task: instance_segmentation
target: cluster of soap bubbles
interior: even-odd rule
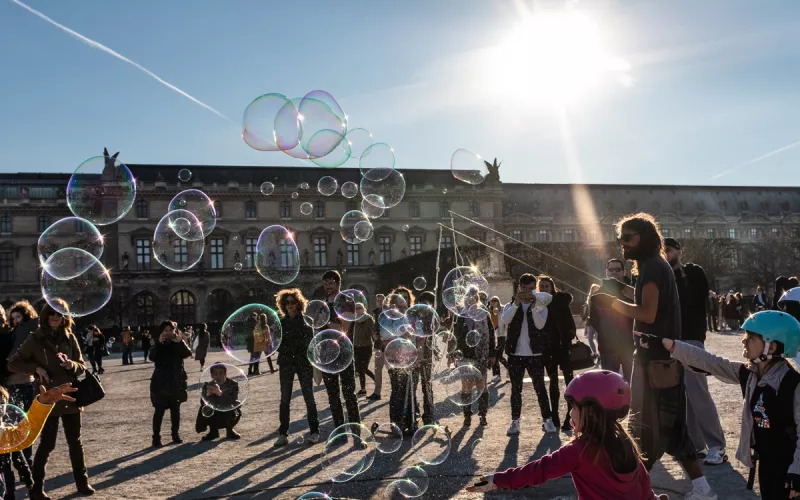
[[[246,375],[239,367],[225,363],[214,363],[203,371],[199,380],[202,401],[201,412],[204,416],[209,417],[215,412],[223,412],[232,411],[238,408],[246,401],[249,391],[249,381]]]
[[[323,449],[323,461],[325,470],[333,482],[345,482],[366,471],[373,465],[377,451],[376,440],[368,428],[359,423],[345,423],[332,431]]]
[[[478,320],[485,319],[489,313],[485,304],[480,303],[479,293],[488,289],[488,282],[476,267],[462,266],[457,266],[446,275],[442,285],[442,301],[446,308],[456,316]]]
[[[343,331],[332,329],[325,329],[315,334],[308,346],[307,351],[307,358],[312,365],[323,373],[334,374],[341,372],[353,362],[354,351],[352,342]]]

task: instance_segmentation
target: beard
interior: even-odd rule
[[[625,248],[623,251],[623,257],[627,260],[639,260],[641,253],[639,250],[638,245],[637,247]]]
[[[671,267],[675,267],[676,266],[678,262],[678,258],[676,258],[668,260],[668,264],[669,263]]]

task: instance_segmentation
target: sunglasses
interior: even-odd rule
[[[286,305],[295,305],[299,302],[297,300],[291,299],[290,300],[286,300]]]
[[[618,242],[629,242],[634,236],[640,234],[636,232],[632,233],[629,233],[621,235],[617,238]]]
[[[624,270],[621,268],[607,268],[607,271],[610,272],[621,272]]]

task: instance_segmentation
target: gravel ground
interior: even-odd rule
[[[364,499],[384,498],[387,484],[405,467],[416,464],[408,441],[393,455],[378,454],[372,468],[347,483],[332,484],[322,465],[322,444],[308,445],[303,401],[296,382],[288,447],[272,448],[278,425],[279,386],[277,373],[252,377],[249,384],[249,397],[243,408],[244,415],[237,429],[244,437],[238,441],[201,442],[193,427],[199,403],[197,384],[200,374],[198,362],[187,360],[190,386],[189,401],[182,406],[182,436],[185,442],[158,450],[150,449],[152,409],[149,400],[149,381],[153,364],[144,364],[139,352],[134,366],[121,366],[119,356],[108,359],[102,380],[108,394],[84,413],[83,440],[92,483],[98,491],[96,498],[171,498],[188,499],[237,497],[242,498],[296,498],[309,491],[321,491],[337,497]],[[423,498],[478,498],[482,496],[461,491],[479,475],[523,463],[557,449],[569,436],[544,436],[532,387],[525,389],[521,436],[511,440],[504,434],[510,419],[510,384],[504,382],[490,387],[489,427],[461,427],[461,416],[447,417],[458,409],[437,399],[436,416],[452,430],[451,454],[441,465],[424,467],[429,476],[429,487]],[[724,385],[712,378],[710,384],[726,434],[731,463],[705,469],[709,481],[721,500],[759,498],[745,489],[747,470],[734,459],[740,421],[741,394],[737,385]],[[76,496],[65,443],[62,433],[48,467],[47,491],[56,499]],[[691,487],[678,464],[666,457],[655,468],[651,477],[656,491],[680,499]],[[576,499],[572,482],[567,476],[540,487],[509,493],[491,493],[490,498]],[[365,424],[388,421],[388,376],[384,376],[383,400],[377,402],[359,401]],[[709,334],[708,349],[736,360],[741,356],[739,335]],[[324,385],[314,388],[324,436],[332,429]],[[229,360],[223,352],[210,352],[208,362]],[[169,436],[167,416],[162,435]]]

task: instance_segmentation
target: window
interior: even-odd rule
[[[755,228],[751,228],[750,231],[750,239],[753,240],[757,239],[758,237],[758,230]]]
[[[387,207],[387,209],[385,209],[383,213],[382,218],[387,219],[390,217],[390,211]]]
[[[523,235],[521,230],[517,229],[516,229],[512,231],[511,236],[515,239],[521,241],[523,240]]]
[[[712,228],[708,228],[706,234],[707,238],[713,239],[714,237],[715,239],[715,230]]]
[[[43,215],[38,217],[38,231],[41,232],[45,231],[49,226],[49,217],[45,215]]]
[[[282,201],[280,204],[280,217],[283,218],[290,218],[291,216],[291,202],[287,200],[288,201]]]
[[[549,232],[547,229],[540,229],[537,234],[537,240],[541,242],[546,242],[550,241],[550,237]]]
[[[416,255],[422,252],[422,236],[410,236],[408,240],[409,240],[410,251],[410,255]]]
[[[778,228],[771,228],[771,235],[773,238],[777,238],[780,236],[780,232]]]
[[[136,259],[136,270],[149,270],[151,265],[151,241],[148,239],[135,239]]]
[[[170,300],[170,319],[177,322],[180,327],[195,323],[195,297],[190,292],[183,290],[175,293]]]
[[[737,239],[738,237],[738,230],[734,228],[729,228],[728,233],[728,237],[731,239]]]
[[[138,199],[136,202],[136,215],[137,219],[148,219],[148,201],[143,199]]]
[[[245,219],[255,219],[257,216],[257,206],[256,202],[252,200],[245,202]]]
[[[14,252],[0,252],[0,282],[12,282],[14,279]]]
[[[419,218],[420,216],[420,207],[419,202],[415,201],[411,201],[409,204],[409,217],[412,218]]]
[[[325,218],[326,215],[325,204],[323,201],[318,201],[315,205],[315,217],[318,218]]]
[[[449,249],[453,247],[452,236],[448,235],[443,235],[442,237],[441,244],[441,248],[445,249]]]
[[[355,210],[359,210],[359,206],[357,202],[353,200],[349,200],[345,203],[345,207],[347,212]]]
[[[76,219],[75,224],[75,232],[78,233],[82,233],[86,231],[86,227],[85,223],[81,220],[80,219]]]
[[[571,229],[566,229],[564,232],[564,241],[567,242],[574,242],[575,240],[575,234],[573,230]]]
[[[690,228],[685,228],[684,231],[684,238],[689,239],[692,237],[692,229]]]
[[[318,267],[327,265],[327,238],[323,236],[314,237],[313,243],[314,251],[314,265]]]
[[[480,206],[478,202],[474,201],[470,201],[469,206],[469,212],[471,217],[480,217]]]
[[[450,216],[449,211],[450,210],[450,206],[449,202],[445,201],[440,203],[440,217],[443,218],[447,218]]]
[[[254,267],[257,242],[257,238],[245,238],[245,253],[246,251],[244,267],[249,268]]]
[[[213,205],[217,219],[222,217],[222,205],[220,201],[219,200],[215,200],[214,202],[213,200]]]
[[[347,244],[347,261],[348,265],[356,266],[360,265],[359,257],[360,257],[360,244]]]
[[[188,241],[181,239],[173,241],[173,263],[177,265],[179,264],[188,265]],[[182,270],[185,267],[181,266]]]
[[[662,228],[662,236],[665,237],[671,237],[671,230],[666,228]]]
[[[153,295],[149,293],[140,293],[135,296],[135,313],[137,325],[142,326],[155,325],[155,307],[154,305],[155,301]]]
[[[384,264],[388,263],[392,261],[392,245],[390,236],[382,236],[378,238],[379,248],[379,260],[380,264]]]
[[[296,248],[292,241],[288,239],[283,239],[280,243],[280,263],[281,267],[286,268],[293,268],[297,264],[295,254]]]
[[[0,216],[0,233],[12,233],[12,219],[9,215]]]
[[[220,269],[224,268],[224,250],[223,239],[219,238],[214,238],[210,240],[210,250],[211,260],[210,265],[211,269]]]

